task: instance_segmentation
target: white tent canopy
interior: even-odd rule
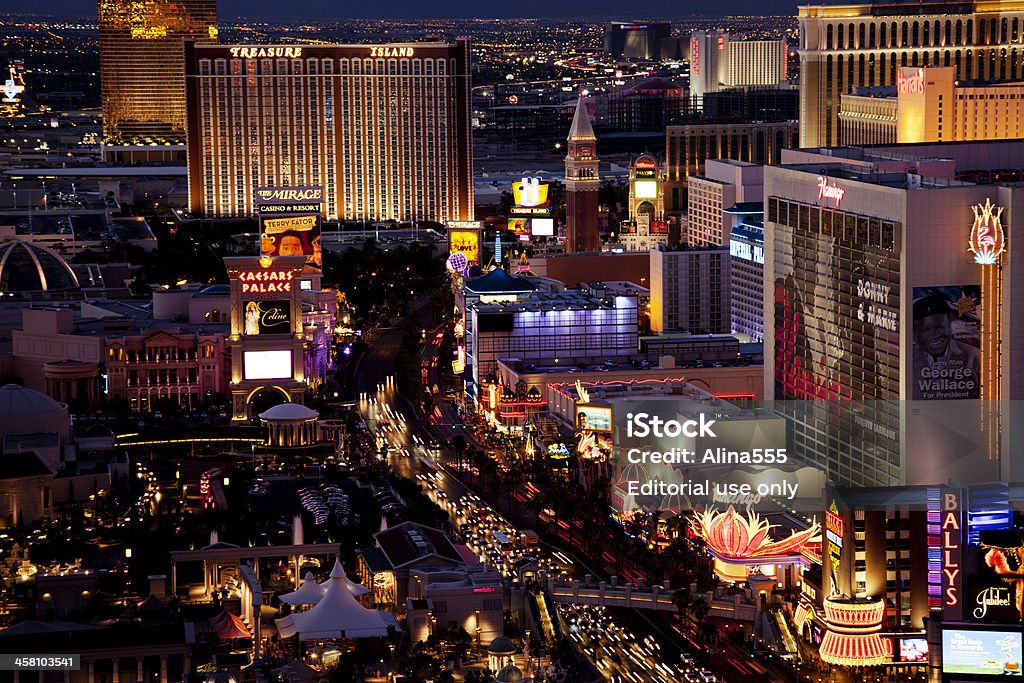
[[[319,603],[326,591],[330,579],[321,584],[317,584],[315,578],[311,572],[307,572],[300,587],[295,591],[280,596],[281,601],[291,605],[314,605]],[[370,589],[349,579],[341,568],[341,575],[347,589],[357,598],[372,593]]]
[[[281,601],[291,605],[315,605],[321,600],[324,594],[324,588],[316,582],[315,578],[311,572],[307,572],[301,585],[297,590],[280,596]]]
[[[394,616],[378,610],[367,608],[358,603],[348,584],[350,584],[339,561],[334,567],[328,580],[320,586],[325,590],[317,604],[306,612],[289,615],[275,621],[280,636],[286,638],[297,635],[301,641],[341,638],[387,637],[389,626],[398,626]]]

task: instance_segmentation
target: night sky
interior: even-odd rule
[[[278,0],[218,0],[218,15],[228,20],[240,17],[259,19],[302,19],[323,20],[353,18],[433,18],[468,17],[491,18],[524,17],[570,17],[636,20],[693,15],[722,16],[730,14],[796,15],[796,0],[721,0],[696,2],[691,0],[507,0],[500,2],[477,0],[376,0],[372,2],[355,2],[348,0],[303,0],[296,2],[282,2]],[[0,12],[31,12],[96,17],[96,4],[87,0],[39,0],[28,5],[21,0],[0,0]]]

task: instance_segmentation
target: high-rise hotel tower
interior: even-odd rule
[[[1024,76],[1024,4],[1019,0],[977,0],[965,2],[933,2],[824,5],[799,6],[800,50],[800,147],[834,146],[842,143],[839,124],[840,96],[859,86],[896,86],[898,68],[905,66],[955,66],[957,81],[1019,80]]]
[[[185,137],[185,111],[183,41],[215,42],[217,38],[217,0],[98,0],[103,136],[106,144],[120,146],[182,145]]]
[[[461,38],[454,43],[415,43],[380,45],[185,45],[188,146],[189,207],[192,212],[209,218],[253,215],[256,187],[323,187],[323,211],[327,219],[358,220],[439,221],[473,219],[469,41]]]

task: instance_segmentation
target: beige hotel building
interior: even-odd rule
[[[977,86],[957,84],[954,67],[900,67],[896,86],[867,92],[858,91],[841,97],[840,125],[843,144],[854,145],[1011,139],[1020,137],[1024,91],[1024,81]]]
[[[383,45],[201,45],[186,43],[185,58],[188,147],[189,208],[193,213],[210,218],[254,215],[254,188],[264,186],[323,186],[325,218],[348,220],[444,221],[473,219],[469,41],[462,38],[453,43],[414,43]]]
[[[806,148],[843,144],[839,115],[842,96],[861,86],[891,86],[897,83],[899,67],[953,66],[958,81],[1012,81],[1024,78],[1024,3],[1019,0],[980,0],[974,2],[952,3],[927,2],[826,5],[806,5],[799,7],[800,51],[800,146]]]

